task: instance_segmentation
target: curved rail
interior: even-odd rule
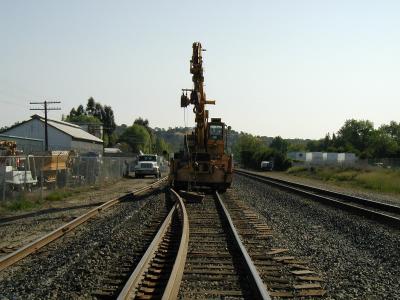
[[[244,265],[247,270],[249,276],[248,277],[250,282],[252,286],[252,289],[257,299],[263,299],[267,300],[271,299],[269,294],[256,268],[240,238],[240,237],[234,225],[231,217],[220,196],[217,191],[216,196],[221,207],[223,211],[223,216],[227,221],[229,225],[228,227],[231,234],[235,243],[239,253],[243,261],[245,262]]]
[[[307,196],[322,202],[351,211],[358,214],[369,217],[396,227],[400,227],[400,207],[398,206],[385,203],[368,199],[340,193],[307,185],[296,183],[289,181],[269,177],[240,169],[236,169],[235,173],[239,174],[258,181],[276,186],[298,194]]]
[[[189,237],[189,226],[187,213],[182,199],[175,191],[171,189],[171,193],[173,194],[177,201],[170,211],[153,240],[124,287],[119,295],[117,299],[129,299],[134,298],[135,293],[139,291],[139,287],[144,279],[146,274],[151,267],[153,259],[155,258],[161,244],[166,237],[167,231],[172,225],[174,215],[178,213],[180,218],[181,226],[181,234],[179,246],[174,263],[165,288],[162,293],[162,298],[159,294],[156,298],[169,299],[176,299],[178,294],[180,284],[183,274],[184,266],[185,266]],[[155,292],[154,290],[149,292]]]
[[[59,238],[68,232],[72,230],[98,214],[102,211],[116,204],[123,199],[127,198],[125,197],[141,194],[147,191],[164,182],[167,178],[165,177],[155,182],[137,190],[128,193],[124,196],[112,199],[78,217],[40,238],[28,244],[4,257],[0,259],[0,271],[1,271],[10,266],[41,248],[53,241]]]
[[[177,257],[175,262],[167,285],[164,294],[163,299],[176,299],[179,291],[180,282],[181,282],[184,270],[188,250],[189,236],[189,223],[188,216],[183,200],[175,191],[171,189],[171,191],[179,202],[179,208],[183,222],[182,235],[178,252]]]

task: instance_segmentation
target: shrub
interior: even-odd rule
[[[292,174],[303,173],[308,171],[307,167],[303,166],[294,166],[290,168],[287,171],[288,174]]]
[[[6,209],[13,211],[25,210],[29,210],[34,208],[38,206],[40,204],[39,203],[35,201],[29,200],[23,197],[18,197],[17,199],[9,201],[6,205],[5,204]]]
[[[63,199],[72,195],[73,195],[73,193],[68,191],[54,191],[45,197],[46,200],[49,201],[59,201]]]
[[[273,156],[274,166],[274,170],[283,171],[284,171],[291,167],[291,162],[290,160],[286,158],[285,154],[284,154],[280,152],[275,152]]]

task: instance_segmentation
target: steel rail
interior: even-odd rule
[[[400,207],[398,206],[363,198],[340,193],[307,185],[296,183],[289,181],[274,178],[246,171],[236,168],[235,173],[251,178],[258,181],[276,186],[298,194],[306,196],[333,206],[342,208],[387,224],[396,227],[400,227],[400,218],[390,214],[391,213],[396,214],[400,214]],[[380,210],[381,211],[373,210],[372,208]],[[353,202],[354,204],[348,203]]]
[[[266,288],[266,287],[259,274],[245,247],[242,242],[238,233],[233,223],[232,219],[219,194],[215,192],[218,202],[221,207],[223,211],[223,215],[229,225],[228,228],[238,249],[240,255],[245,263],[244,265],[248,272],[250,282],[253,288],[252,290],[255,295],[258,299],[270,300],[271,298]]]
[[[51,242],[59,238],[68,232],[72,230],[98,214],[102,211],[116,204],[128,196],[134,196],[145,192],[164,182],[168,178],[165,177],[153,183],[126,194],[120,197],[112,199],[78,217],[71,221],[67,223],[38,239],[28,244],[4,257],[0,259],[0,271],[1,271],[36,251],[45,246]]]
[[[183,274],[187,254],[189,235],[189,226],[187,213],[182,199],[176,192],[171,189],[172,194],[176,197],[177,201],[168,214],[156,235],[138,264],[120,293],[117,299],[119,300],[132,299],[147,271],[150,268],[152,259],[156,256],[157,251],[168,229],[171,225],[174,214],[179,211],[181,213],[182,231],[179,248],[173,267],[166,286],[163,293],[162,299],[176,299],[178,294],[180,284]]]
[[[178,208],[180,212],[183,224],[182,231],[182,235],[178,252],[177,257],[175,262],[169,279],[163,295],[162,299],[176,299],[178,294],[180,285],[183,275],[188,251],[189,237],[189,223],[188,216],[183,200],[175,191],[171,189],[172,194],[174,195],[179,203]]]

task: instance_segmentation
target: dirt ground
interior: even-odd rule
[[[0,257],[5,255],[48,233],[79,216],[98,205],[114,198],[119,197],[155,181],[153,178],[136,179],[130,178],[124,178],[114,183],[110,183],[96,189],[94,188],[69,197],[59,201],[50,201],[45,203],[42,207],[25,212],[8,212],[0,217]]]

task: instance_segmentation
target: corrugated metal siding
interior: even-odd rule
[[[17,149],[23,151],[23,153],[28,154],[35,152],[39,152],[44,151],[44,140],[40,139],[36,139],[20,137],[9,135],[0,134],[0,140],[14,141],[17,145]]]
[[[49,121],[48,131],[49,139],[49,150],[74,150],[81,153],[90,152],[103,153],[103,145],[101,140],[83,131],[79,126],[73,125],[68,132],[69,133],[81,131],[80,133],[74,135],[80,139],[87,135],[91,136],[93,141],[74,140],[73,137],[61,130],[61,128],[70,127],[62,124],[58,124],[57,129],[51,126],[56,122]],[[45,137],[44,122],[35,118],[16,126],[2,133],[3,134],[36,139],[40,139],[44,141]]]
[[[79,126],[71,124],[67,125],[65,125],[69,123],[64,122],[54,121],[48,121],[48,124],[64,132],[69,135],[70,135],[75,139],[79,139],[96,142],[99,143],[103,143],[103,141],[95,136],[90,134],[79,127]]]
[[[103,152],[103,145],[101,144],[93,143],[82,141],[72,140],[71,144],[71,148],[80,153],[93,152],[100,154]]]
[[[4,134],[11,135],[20,137],[24,137],[36,139],[40,139],[44,140],[45,136],[44,123],[37,119],[32,119],[25,123],[19,125],[2,133]],[[50,126],[48,128],[49,146],[49,150],[71,150],[71,145],[72,137]]]

